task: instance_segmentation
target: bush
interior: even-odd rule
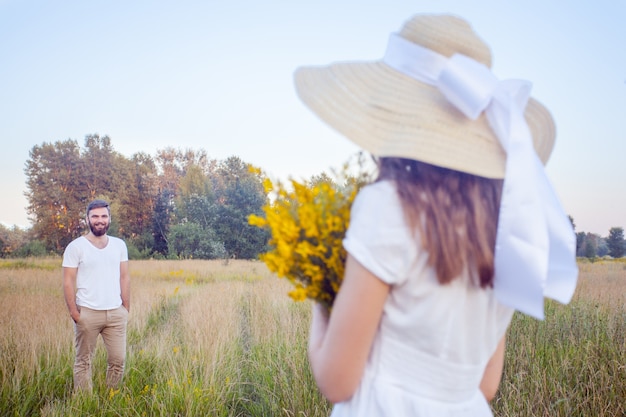
[[[216,237],[215,232],[211,229],[204,229],[201,225],[191,222],[184,223],[172,226],[168,238],[168,250],[171,255],[175,255],[183,259],[222,259],[226,257],[227,253],[224,244]]]
[[[26,243],[16,250],[14,254],[17,257],[23,258],[28,257],[44,257],[48,255],[48,253],[44,243],[39,240],[34,240]]]
[[[134,260],[147,259],[150,257],[150,249],[148,248],[142,250],[138,249],[136,245],[135,244],[131,242],[127,242],[128,256],[130,260]]]

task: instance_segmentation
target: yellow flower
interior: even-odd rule
[[[304,288],[300,287],[297,288],[289,292],[288,295],[295,301],[303,301],[305,300],[307,296],[307,292]]]
[[[248,172],[252,173],[253,174],[260,175],[262,174],[261,169],[250,164],[248,166]]]
[[[315,254],[316,253],[315,249],[316,249],[310,242],[305,240],[305,241],[298,242],[295,246],[295,253],[300,256],[304,258],[306,258]]]
[[[269,178],[264,178],[263,182],[262,183],[266,194],[272,191],[273,191],[273,184]]]
[[[258,216],[254,214],[251,214],[248,218],[248,223],[253,226],[262,227],[264,227],[267,223],[266,219],[262,217]]]
[[[114,390],[116,389],[110,388],[109,393],[109,400],[113,398],[116,394],[120,393],[120,389]]]
[[[360,187],[369,181],[370,175],[363,170],[363,160],[359,157],[359,172],[356,176],[348,174],[349,165],[345,164],[340,178],[334,180],[324,174],[309,182],[289,181],[290,189],[280,182],[273,184],[270,179],[264,178],[265,191],[273,193],[273,197],[263,208],[264,217],[253,214],[249,216],[248,221],[250,225],[266,229],[270,232],[269,251],[261,255],[260,259],[279,277],[287,279],[296,287],[287,294],[294,300],[299,301],[309,298],[321,303],[330,309],[341,284],[343,277],[346,252],[342,244],[349,222],[351,205]]]

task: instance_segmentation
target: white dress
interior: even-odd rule
[[[492,290],[476,289],[465,276],[446,285],[439,285],[433,269],[427,265],[427,255],[408,228],[393,184],[389,182],[377,182],[362,189],[352,206],[351,223],[344,242],[345,249],[371,272],[392,287],[385,305],[381,321],[360,385],[351,399],[334,405],[331,417],[358,416],[384,417],[421,416],[435,417],[454,416],[480,417],[492,415],[489,405],[478,388],[486,365],[511,321],[513,310],[497,302]]]

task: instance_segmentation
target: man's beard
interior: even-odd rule
[[[95,229],[95,226],[90,222],[89,221],[89,226],[91,231],[93,235],[98,236],[96,237],[102,236],[107,233],[108,229],[109,229],[110,223],[108,223],[101,229]]]

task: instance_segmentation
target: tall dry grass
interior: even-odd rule
[[[133,261],[130,266],[132,303],[128,332],[127,364],[123,388],[118,391],[106,391],[104,377],[106,362],[103,344],[99,342],[94,361],[94,394],[90,396],[72,396],[73,327],[63,300],[60,259],[0,261],[0,302],[7,307],[5,315],[0,316],[0,349],[3,353],[0,362],[0,415],[23,416],[114,415],[161,416],[211,416],[286,415],[315,416],[328,415],[329,405],[316,390],[306,362],[306,346],[309,312],[307,304],[295,304],[286,295],[289,284],[272,276],[262,263],[250,261]]]
[[[0,416],[315,416],[328,416],[331,407],[319,394],[308,368],[306,348],[310,310],[307,303],[294,303],[286,295],[289,284],[270,275],[262,263],[249,261],[131,261],[132,303],[128,334],[127,364],[123,388],[118,391],[106,391],[104,376],[106,364],[103,346],[99,343],[94,363],[94,394],[90,396],[72,396],[73,328],[63,300],[60,258],[41,260],[0,261],[0,301],[5,313],[0,316]],[[624,416],[626,392],[626,263],[582,263],[579,286],[570,306],[547,303],[547,319],[541,322],[516,314],[510,329],[503,382],[493,405],[496,416]]]
[[[614,262],[579,263],[580,272],[578,285],[571,303],[567,307],[551,301],[546,303],[546,319],[540,322],[516,312],[508,334],[504,375],[499,394],[493,404],[496,415],[507,416],[626,416],[626,262]]]

